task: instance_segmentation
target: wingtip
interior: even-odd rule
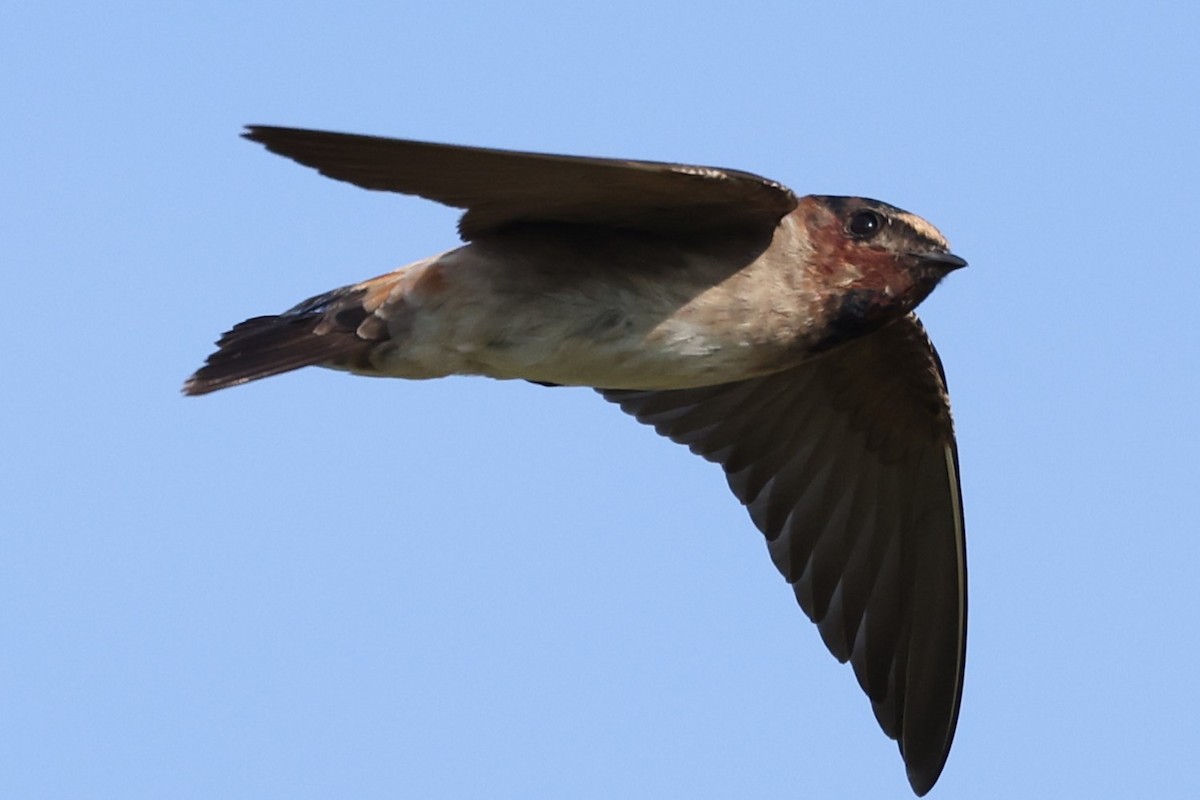
[[[252,142],[263,143],[266,137],[266,132],[270,130],[271,126],[256,124],[246,124],[240,134],[240,137]]]
[[[920,767],[908,767],[907,775],[911,788],[916,796],[923,797],[932,789],[939,779],[944,763],[933,770]]]
[[[323,133],[323,132],[300,128],[294,128],[274,125],[256,124],[246,124],[240,135],[243,139],[268,146],[273,138],[277,138],[291,134]]]

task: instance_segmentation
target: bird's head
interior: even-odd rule
[[[860,197],[809,196],[802,199],[797,210],[813,249],[813,263],[819,274],[819,281],[829,289],[831,326],[849,337],[878,327],[913,310],[949,272],[967,265],[965,260],[951,253],[945,237],[931,224],[920,217],[880,201]]]

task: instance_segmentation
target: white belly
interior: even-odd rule
[[[755,265],[669,251],[666,264],[643,263],[619,270],[575,252],[571,264],[562,264],[555,251],[517,257],[471,244],[367,283],[386,281],[393,284],[380,311],[387,320],[392,339],[371,358],[379,373],[408,379],[467,374],[609,388],[667,389],[727,382],[782,368],[781,360],[798,362],[806,358],[796,312],[797,287],[752,279]]]

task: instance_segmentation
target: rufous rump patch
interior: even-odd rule
[[[437,263],[431,263],[421,269],[413,278],[410,290],[419,295],[437,295],[445,293],[449,287],[442,266]]]
[[[397,287],[404,278],[404,272],[396,271],[370,279],[359,284],[357,288],[365,290],[362,303],[364,308],[369,312],[373,312],[388,302]]]

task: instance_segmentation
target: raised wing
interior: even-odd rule
[[[770,554],[835,658],[849,660],[885,734],[898,741],[913,789],[922,796],[934,785],[946,761],[956,726],[963,682],[967,598],[964,528],[955,440],[941,362],[916,317],[911,315],[810,362],[773,375],[714,387],[666,391],[603,391],[604,396],[663,434],[724,467],[730,486],[768,540]]]
[[[768,234],[796,205],[796,196],[784,186],[747,172],[678,164],[537,154],[270,126],[249,126],[244,136],[271,151],[318,170],[321,174],[369,189],[415,195],[465,210],[458,229],[466,241],[520,222],[557,222],[609,226],[671,234],[741,228]]]

